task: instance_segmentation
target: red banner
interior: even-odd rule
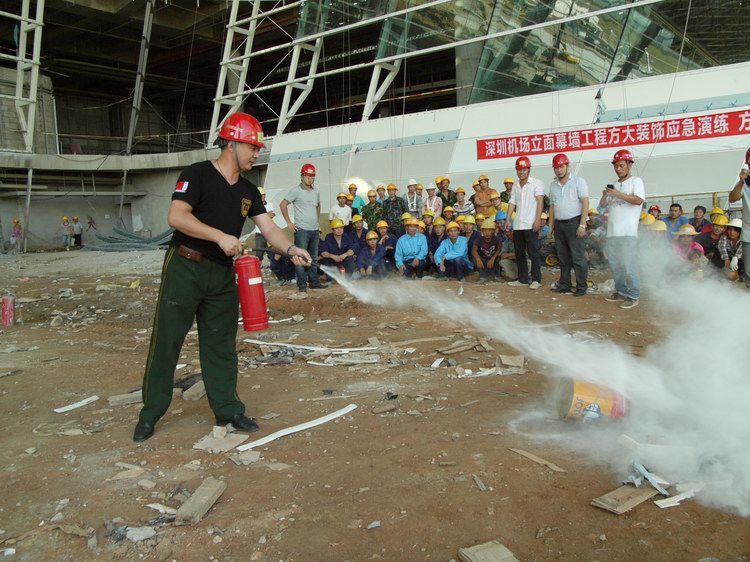
[[[671,142],[746,134],[750,134],[750,110],[746,110],[708,115],[669,119],[630,125],[623,125],[591,129],[477,140],[477,159],[482,160],[594,149],[627,147],[636,145]]]

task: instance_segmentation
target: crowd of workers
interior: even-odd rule
[[[618,150],[612,160],[616,179],[603,190],[599,199],[591,200],[586,180],[569,172],[570,159],[563,153],[552,158],[554,178],[548,190],[541,180],[532,176],[530,158],[522,157],[516,160],[516,178],[505,177],[501,191],[489,187],[490,178],[483,174],[473,182],[470,196],[462,186],[452,190],[450,178],[439,176],[425,188],[415,180],[409,180],[406,193],[399,196],[396,184],[381,185],[367,191],[367,202],[357,194],[358,186],[354,182],[338,195],[328,217],[332,231],[319,241],[317,223],[321,203],[314,187],[315,167],[307,163],[302,170],[302,183],[287,194],[280,205],[285,218],[295,233],[295,242],[317,258],[310,268],[296,268],[282,254],[269,254],[272,270],[283,285],[296,279],[299,291],[325,287],[318,264],[330,266],[356,278],[382,278],[391,273],[418,279],[430,274],[440,280],[454,278],[461,281],[472,272],[479,272],[479,283],[495,281],[537,290],[541,287],[543,262],[550,266],[560,266],[560,277],[551,290],[583,297],[589,290],[588,269],[609,264],[615,281],[615,292],[606,299],[628,309],[638,305],[640,294],[638,254],[648,251],[673,252],[687,273],[700,277],[716,275],[737,281],[746,273],[742,251],[742,219],[730,219],[722,208],[695,207],[692,219],[684,215],[680,203],[673,203],[664,215],[658,204],[645,209],[645,186],[641,179],[630,174],[634,159],[630,150]],[[290,204],[308,228],[303,240],[288,212]],[[750,155],[749,151],[738,185],[746,179]]]

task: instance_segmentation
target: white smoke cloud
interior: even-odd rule
[[[703,482],[707,485],[695,496],[695,501],[750,517],[750,339],[750,293],[742,285],[712,278],[700,281],[685,273],[684,264],[669,251],[644,252],[642,265],[645,301],[632,313],[648,315],[665,336],[649,346],[643,357],[634,356],[629,350],[608,340],[580,341],[559,329],[539,328],[525,316],[503,308],[492,311],[493,321],[487,325],[485,308],[465,297],[445,299],[444,288],[456,286],[455,282],[427,291],[428,285],[412,281],[352,281],[331,270],[330,275],[361,302],[391,308],[418,307],[440,316],[465,319],[464,323],[546,365],[545,375],[554,379],[576,379],[606,386],[631,400],[630,416],[616,423],[605,420],[590,423],[552,422],[555,407],[540,411],[531,406],[521,415],[508,423],[510,429],[533,439],[574,449],[597,464],[608,463],[618,475],[625,475],[634,459],[671,482]],[[615,307],[597,295],[586,296],[592,314]],[[641,446],[619,437],[625,433]],[[509,289],[499,285],[497,291],[500,295]]]

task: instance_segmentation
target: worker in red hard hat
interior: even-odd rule
[[[631,175],[631,169],[634,163],[634,158],[630,150],[622,149],[615,153],[612,163],[617,180],[604,188],[599,206],[608,208],[608,213],[606,249],[615,284],[615,292],[605,299],[609,302],[617,302],[622,309],[628,309],[638,306],[640,295],[640,282],[637,259],[637,245],[638,227],[643,204],[645,200],[645,187],[642,179]]]
[[[308,287],[315,289],[327,288],[327,284],[321,283],[317,264],[320,241],[320,191],[314,186],[316,171],[314,164],[306,163],[301,168],[301,176],[300,183],[288,191],[281,202],[279,207],[290,231],[294,234],[294,245],[304,249],[312,256],[312,261],[309,267],[299,264],[295,264],[295,273],[298,292],[306,292]],[[290,204],[294,214],[294,219],[290,216],[289,209]]]
[[[143,442],[153,435],[156,422],[167,412],[173,393],[173,377],[184,339],[195,320],[198,328],[201,367],[209,404],[215,416],[215,425],[231,424],[239,431],[258,431],[255,419],[245,416],[245,406],[237,395],[237,364],[236,341],[239,301],[232,258],[244,251],[239,238],[247,218],[251,218],[274,249],[289,255],[295,264],[309,263],[312,259],[306,251],[293,245],[267,214],[258,187],[240,175],[251,170],[263,145],[263,130],[256,118],[244,113],[234,113],[225,120],[219,132],[217,144],[222,149],[217,159],[192,164],[179,174],[168,213],[167,223],[175,229],[165,257],[142,389],[143,404],[133,436],[134,442]]]
[[[745,154],[745,162],[742,167],[739,174],[739,179],[732,189],[729,195],[729,203],[741,201],[742,205],[741,232],[742,252],[746,258],[750,255],[750,148],[748,148]],[[747,270],[750,268],[745,268],[745,282],[747,287],[750,288],[750,274]]]
[[[539,289],[541,285],[541,261],[538,243],[538,233],[542,226],[541,215],[544,209],[544,185],[542,181],[530,176],[531,163],[528,157],[521,157],[516,160],[516,169],[518,181],[514,183],[509,201],[508,216],[516,215],[512,223],[512,228],[514,232],[514,243],[518,273],[518,280],[509,283],[510,286],[527,286],[531,289]],[[506,221],[505,228],[507,233],[511,230],[511,221]],[[526,257],[527,253],[531,262],[531,269],[530,276]]]
[[[588,263],[585,252],[586,225],[589,206],[589,192],[587,183],[584,178],[570,173],[568,157],[564,154],[558,154],[552,158],[552,165],[555,178],[550,186],[550,203],[549,222],[550,236],[554,236],[556,252],[560,263],[560,279],[554,291],[561,293],[572,293],[576,296],[586,295],[587,287]],[[576,286],[574,292],[571,282],[571,269],[575,270]]]

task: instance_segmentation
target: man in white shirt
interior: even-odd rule
[[[615,284],[615,292],[604,300],[619,303],[620,308],[629,309],[638,306],[640,295],[640,282],[637,255],[637,239],[640,216],[645,198],[645,187],[643,181],[630,173],[634,160],[632,153],[627,148],[616,152],[612,161],[617,180],[615,184],[609,184],[603,191],[599,207],[608,207],[609,218],[607,226],[607,252]]]
[[[730,193],[728,199],[730,203],[742,200],[742,228],[741,235],[743,262],[745,265],[745,278],[746,286],[750,289],[750,275],[747,264],[750,262],[750,148],[746,151],[745,158],[745,163],[740,170],[739,179]],[[738,268],[738,260],[734,260],[730,267],[735,272]]]
[[[541,260],[537,243],[538,233],[541,227],[541,215],[544,203],[544,185],[542,181],[530,176],[531,161],[526,157],[521,157],[516,160],[516,170],[519,180],[514,183],[511,194],[507,213],[509,217],[516,213],[513,223],[515,253],[519,279],[508,284],[512,286],[528,285],[530,289],[537,290],[541,285]],[[531,264],[531,277],[529,277],[529,270],[526,257],[527,251]],[[511,231],[511,221],[507,220],[505,226],[506,232]]]
[[[347,200],[347,194],[340,192],[337,196],[337,205],[331,207],[329,214],[329,222],[337,219],[341,220],[346,227],[350,224],[352,216],[352,208],[346,204]]]
[[[407,194],[403,197],[407,205],[407,210],[411,215],[419,220],[421,218],[423,210],[423,201],[421,195],[416,193],[417,181],[414,179],[410,179],[407,185]]]
[[[554,236],[556,252],[560,262],[560,279],[557,286],[553,291],[560,293],[572,293],[571,276],[571,268],[575,271],[576,283],[575,296],[586,295],[587,287],[588,263],[586,258],[584,245],[586,230],[587,213],[589,206],[589,193],[587,184],[584,178],[569,173],[569,158],[564,154],[556,154],[551,162],[555,176],[550,189],[549,236]]]

